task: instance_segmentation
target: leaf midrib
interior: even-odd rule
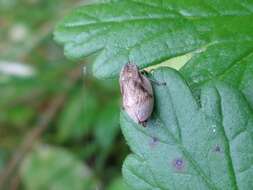
[[[209,178],[198,164],[191,156],[191,155],[183,145],[174,135],[165,124],[163,120],[157,115],[157,119],[162,123],[163,127],[167,133],[172,139],[175,143],[176,146],[181,150],[184,155],[188,160],[191,164],[195,170],[204,181],[207,186],[211,189],[212,189],[218,190],[218,188],[216,187],[214,182],[210,179]],[[169,89],[167,87],[166,89],[167,93],[172,97]],[[163,78],[164,79],[160,81],[165,81],[164,78],[164,76],[162,76]],[[179,127],[181,126],[176,126]]]
[[[215,185],[213,181],[208,178],[201,168],[191,156],[191,155],[186,149],[176,138],[169,130],[166,126],[163,120],[161,120],[161,118],[157,116],[157,118],[161,123],[166,130],[165,131],[167,132],[168,136],[170,136],[175,143],[176,146],[181,150],[185,157],[191,164],[195,170],[204,181],[207,186],[211,189],[213,189],[218,190],[218,189]]]
[[[178,19],[191,21],[191,22],[195,20],[203,20],[219,18],[223,18],[230,17],[228,18],[249,17],[249,18],[253,17],[253,14],[248,14],[250,15],[230,15],[210,16],[193,16],[173,17],[161,16],[153,17],[148,17],[144,16],[142,17],[138,16],[130,18],[118,19],[112,20],[114,19],[103,20],[99,20],[94,22],[80,23],[74,24],[70,22],[64,23],[59,25],[59,27],[71,28],[78,27],[83,27],[100,26],[112,24],[118,24],[136,22],[145,22],[150,21],[150,22],[154,21],[171,20],[178,20]]]

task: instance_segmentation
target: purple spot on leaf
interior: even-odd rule
[[[217,144],[216,146],[215,144],[214,151],[215,152],[221,152],[222,151],[220,146]]]
[[[180,158],[175,158],[177,159],[174,159],[172,163],[174,168],[178,171],[182,171],[185,167],[185,161],[184,160]]]
[[[152,138],[149,143],[149,146],[152,148],[154,148],[159,142],[158,138],[156,137],[152,137]]]

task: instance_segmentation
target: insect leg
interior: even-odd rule
[[[138,121],[138,123],[144,127],[147,127],[147,121]]]
[[[145,75],[150,81],[151,82],[159,86],[165,86],[166,84],[166,82],[164,82],[158,81],[153,79],[149,76],[147,71],[143,70],[142,72],[141,70],[141,74]]]
[[[165,87],[166,83],[167,82],[163,82],[155,80],[150,77],[148,72],[145,70],[139,71],[142,72],[140,73],[146,76],[151,82],[159,86],[160,86],[164,85]]]

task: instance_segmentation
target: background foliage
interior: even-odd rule
[[[46,0],[0,0],[0,111],[0,189],[23,189],[27,190],[54,189],[62,190],[67,189],[107,189],[111,190],[126,189],[121,177],[121,168],[122,162],[128,151],[127,147],[119,131],[119,94],[118,85],[116,80],[105,81],[96,79],[90,75],[90,69],[87,63],[94,58],[82,59],[79,63],[74,63],[64,58],[61,47],[53,41],[53,30],[57,22],[66,14],[75,7],[88,1],[64,0],[53,1]]]

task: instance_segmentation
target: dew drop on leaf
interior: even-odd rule
[[[217,129],[216,125],[211,125],[212,131],[215,135],[217,131]]]

